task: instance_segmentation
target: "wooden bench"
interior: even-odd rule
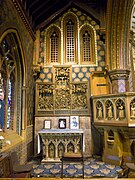
[[[81,162],[82,166],[82,176],[84,179],[84,161],[83,154],[82,153],[78,153],[66,152],[65,154],[64,152],[61,158],[61,178],[63,178],[63,166],[64,162]]]

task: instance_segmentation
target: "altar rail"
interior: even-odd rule
[[[94,116],[93,120],[95,125],[103,126],[107,125],[116,126],[120,126],[135,127],[135,93],[126,92],[128,93],[111,94],[96,96],[94,96],[92,97],[93,101],[93,112]]]

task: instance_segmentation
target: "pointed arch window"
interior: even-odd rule
[[[51,49],[50,47],[51,51],[51,63],[56,62],[58,62],[58,36],[55,31],[54,31],[51,36],[51,44],[50,42]]]
[[[74,62],[75,60],[75,52],[74,51],[75,47],[75,43],[74,30],[74,24],[72,20],[70,19],[69,19],[66,25],[66,49],[67,51],[66,52],[67,62]]]
[[[77,19],[75,15],[71,13],[67,14],[66,15],[63,19],[63,63],[66,64],[76,64],[78,61],[77,57],[78,53],[78,47],[77,49],[78,43],[78,35],[77,37],[78,32]]]
[[[89,32],[86,30],[83,35],[83,61],[86,62],[90,62],[91,58],[91,41],[90,43],[91,40]]]
[[[95,33],[93,29],[89,26],[87,25],[85,25],[81,28],[80,33],[80,63],[86,65],[95,64],[96,62],[97,57],[96,54],[96,40],[94,34]]]
[[[22,76],[23,78],[22,58],[18,40],[15,32],[9,32],[0,43],[0,91],[2,91],[4,95],[4,98],[0,100],[2,104],[2,107],[0,111],[0,114],[2,118],[0,118],[0,124],[2,128],[7,129],[14,130],[19,134],[21,133],[22,117],[22,90],[21,88],[23,83]]]
[[[60,64],[61,52],[61,35],[60,30],[56,27],[55,26],[50,28],[47,31],[46,47],[46,63],[49,65],[53,64],[57,65],[57,64],[59,65]]]

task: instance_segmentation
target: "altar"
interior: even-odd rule
[[[41,151],[42,149],[43,153],[43,160],[41,161],[59,161],[61,157],[64,152],[76,152],[74,153],[80,152],[84,152],[84,133],[82,129],[74,129],[76,130],[70,129],[52,129],[46,130],[48,129],[43,129],[39,131],[38,132],[38,155]]]

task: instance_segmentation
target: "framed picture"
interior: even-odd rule
[[[46,129],[50,129],[51,127],[51,120],[45,120],[44,123],[44,128]]]
[[[66,127],[66,119],[59,119],[59,128],[61,129],[65,129]]]
[[[79,129],[79,116],[70,116],[70,129]]]

